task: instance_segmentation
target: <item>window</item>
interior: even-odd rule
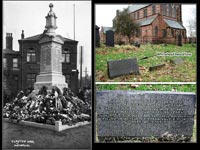
[[[154,36],[158,36],[158,28],[157,25],[154,29]]]
[[[174,29],[171,29],[171,34],[173,38],[174,36]]]
[[[3,58],[3,65],[4,69],[7,69],[7,58]]]
[[[169,10],[169,16],[172,16],[172,7],[169,3],[169,8],[168,6]]]
[[[144,9],[144,17],[148,16],[147,15],[147,9]]]
[[[166,15],[166,5],[164,4],[162,4],[162,15]]]
[[[68,49],[64,49],[64,51],[62,53],[62,62],[66,63],[70,63],[70,50]]]
[[[133,18],[135,21],[136,17],[136,13],[133,13]]]
[[[36,80],[36,74],[30,73],[28,73],[27,76],[27,81],[28,87],[33,87]]]
[[[185,38],[185,33],[186,32],[182,31],[182,37]]]
[[[18,68],[18,59],[17,58],[13,58],[13,68]]]
[[[174,17],[176,17],[176,11],[177,13],[176,8],[176,6],[174,9]]]
[[[161,30],[163,31],[163,38],[165,38],[167,34],[167,33],[166,29]]]
[[[156,9],[155,5],[152,5],[152,14],[155,14],[156,13]]]
[[[139,37],[140,35],[140,29],[136,30],[135,34],[136,32],[136,37]]]
[[[29,48],[27,51],[27,62],[36,62],[36,54],[34,49],[33,48]]]
[[[141,18],[139,16],[139,10],[137,13],[137,19]]]

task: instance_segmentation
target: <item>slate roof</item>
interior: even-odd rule
[[[136,11],[149,5],[151,4],[135,4],[131,6],[128,6],[128,12],[131,13]]]
[[[3,49],[3,53],[6,54],[19,54],[19,51],[15,51],[10,49],[5,48],[7,49]]]
[[[19,40],[26,41],[36,41],[40,40],[40,38],[45,34],[37,34],[39,35],[32,36],[22,39]],[[59,37],[60,37],[65,41],[76,41],[68,38],[63,37],[60,35],[55,35]]]
[[[163,19],[167,24],[168,26],[173,28],[180,29],[185,29],[183,25],[182,25],[176,21],[171,20],[167,19]]]
[[[157,16],[154,16],[150,17],[146,19],[139,22],[138,21],[139,26],[143,26],[151,24],[155,19]]]
[[[115,30],[111,27],[102,27],[103,33],[106,33],[106,31],[110,30],[114,31]]]

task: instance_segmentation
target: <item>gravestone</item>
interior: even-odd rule
[[[152,71],[157,70],[165,66],[165,64],[161,64],[157,65],[149,67],[149,71]]]
[[[106,30],[106,46],[114,47],[114,32],[112,30],[108,30],[107,32]]]
[[[61,90],[61,92],[64,87],[68,87],[68,85],[65,81],[65,76],[62,75],[62,64],[61,60],[62,56],[62,46],[64,43],[62,37],[56,35],[55,30],[57,28],[56,23],[56,18],[57,18],[55,14],[52,10],[53,4],[49,4],[50,10],[46,17],[46,25],[45,27],[46,29],[42,37],[39,41],[41,54],[40,55],[40,71],[39,75],[36,76],[36,81],[34,84],[34,89],[38,91],[41,87],[45,86],[47,87],[49,91],[55,86],[56,86]]]
[[[134,59],[127,59],[121,60],[109,61],[107,62],[108,70],[108,77],[110,78],[114,78],[122,75],[131,74],[139,75],[139,69],[137,61],[137,58],[132,58]]]
[[[178,36],[178,41],[177,45],[180,46],[182,46],[182,38],[180,33]]]
[[[99,28],[96,24],[95,28],[96,36],[96,47],[100,47],[100,37],[99,32]]]
[[[164,133],[168,132],[170,134],[174,135],[187,137],[191,137],[193,133],[194,117],[196,96],[195,93],[187,92],[182,92],[148,91],[96,91],[96,105],[97,127],[97,135],[100,137],[111,136],[112,137],[120,136],[143,137],[161,137]]]
[[[176,64],[180,64],[184,63],[183,59],[179,58],[175,58],[177,59],[170,60],[170,63]]]

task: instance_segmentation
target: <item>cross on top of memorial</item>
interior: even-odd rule
[[[55,29],[57,28],[56,24],[56,20],[57,18],[55,14],[52,9],[53,8],[53,4],[51,3],[49,4],[50,10],[48,13],[46,17],[46,27],[45,25],[46,30],[47,31],[45,31],[47,35],[51,35],[55,36]]]

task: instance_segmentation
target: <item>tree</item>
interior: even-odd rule
[[[192,38],[196,37],[196,10],[194,7],[191,11],[190,19],[188,21],[188,32],[190,37]]]
[[[139,31],[139,27],[138,24],[135,23],[133,19],[131,19],[131,17],[128,12],[128,8],[125,8],[123,11],[118,14],[113,22],[113,27],[116,33],[119,34],[123,35],[128,37],[129,41],[130,44],[131,40],[131,36],[135,34],[134,33]]]

